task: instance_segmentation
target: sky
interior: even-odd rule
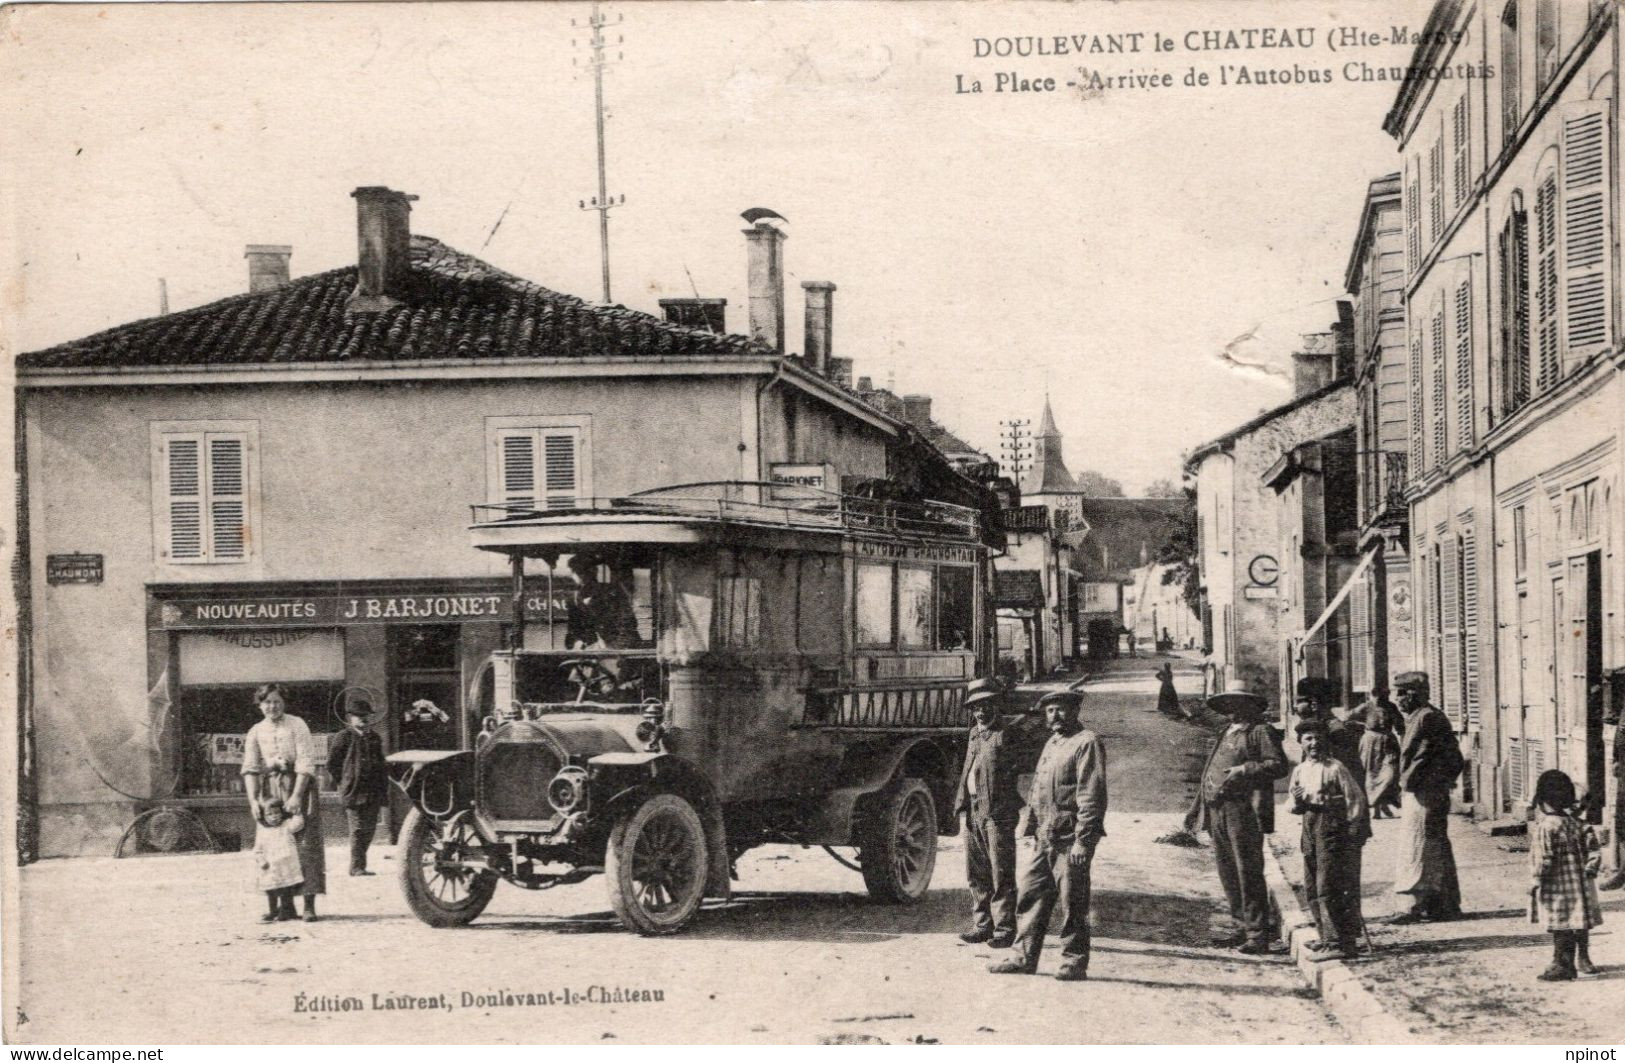
[[[609,191],[628,200],[611,214],[612,300],[656,314],[661,296],[724,296],[730,331],[746,330],[744,209],[764,205],[786,217],[787,349],[801,351],[802,280],[836,282],[833,350],[880,386],[933,396],[936,420],[993,454],[1004,418],[1037,419],[1048,394],[1072,469],[1098,469],[1137,491],[1158,478],[1177,478],[1183,453],[1291,395],[1283,369],[1300,334],[1330,326],[1368,181],[1399,168],[1395,142],[1380,130],[1395,86],[1345,80],[1345,62],[1403,66],[1412,51],[1391,30],[1423,27],[1430,0],[1001,3],[730,2],[608,3],[612,65],[606,78]],[[70,5],[0,9],[0,167],[3,335],[9,351],[33,350],[157,312],[160,277],[176,310],[246,290],[245,244],[292,244],[295,277],[354,263],[354,186],[380,183],[416,195],[412,228],[553,289],[596,300],[600,294],[597,216],[578,207],[597,187],[585,3]],[[1310,48],[1211,48],[1267,28],[1316,35]],[[1217,84],[1241,70],[1330,75],[1325,84]],[[977,55],[1061,36],[1084,55]],[[1332,51],[1333,34],[1351,26],[1381,33],[1384,43]],[[1055,81],[1054,91],[995,92],[997,76]],[[1173,86],[1098,86],[1093,80],[1169,74]],[[1265,370],[1225,362],[1226,349]]]

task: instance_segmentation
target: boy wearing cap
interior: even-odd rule
[[[1315,716],[1301,720],[1295,728],[1305,759],[1293,770],[1288,786],[1293,813],[1302,816],[1301,850],[1304,862],[1307,898],[1321,939],[1309,948],[1318,953],[1351,958],[1357,953],[1362,921],[1359,907],[1362,847],[1371,834],[1364,788],[1345,764],[1331,755],[1331,743],[1326,723]]]
[[[1097,736],[1081,727],[1078,717],[1082,696],[1070,690],[1046,694],[1039,702],[1051,734],[1042,751],[1032,779],[1022,833],[1033,838],[1034,846],[1026,851],[1019,878],[1018,929],[1012,957],[988,967],[993,974],[1035,974],[1052,910],[1060,908],[1061,961],[1054,978],[1064,981],[1086,980],[1090,951],[1089,915],[1092,859],[1099,839],[1103,837],[1107,798],[1105,752]]]
[[[1016,729],[1006,725],[997,712],[1000,689],[990,680],[980,679],[970,683],[964,703],[973,716],[955,799],[955,812],[966,817],[965,849],[967,878],[972,898],[973,927],[959,938],[968,944],[987,942],[996,949],[1010,946],[1016,929],[1016,827],[1022,805],[1017,786],[1018,774],[1031,770],[1031,749]]]
[[[345,807],[351,845],[350,876],[369,876],[374,874],[367,869],[367,853],[376,831],[380,810],[386,801],[388,778],[380,737],[369,729],[371,713],[361,705],[352,705],[346,712],[347,727],[333,739],[329,751],[329,772],[337,771],[337,790]]]

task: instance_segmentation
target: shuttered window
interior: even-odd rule
[[[1436,242],[1442,234],[1444,218],[1443,212],[1444,204],[1443,186],[1444,182],[1444,155],[1443,136],[1442,131],[1434,140],[1429,152],[1428,169],[1429,227],[1430,241]]]
[[[1469,94],[1465,91],[1456,102],[1451,113],[1452,187],[1452,211],[1460,207],[1466,199],[1470,177]]]
[[[158,502],[158,558],[176,563],[230,563],[248,560],[253,539],[250,529],[250,442],[248,432],[163,432],[157,434],[158,480],[163,487]]]
[[[1478,566],[1475,533],[1473,527],[1463,529],[1461,538],[1460,568],[1461,576],[1463,707],[1466,725],[1470,730],[1481,727],[1479,658],[1479,603]]]
[[[582,430],[574,426],[556,427],[510,427],[496,429],[493,443],[496,453],[493,499],[519,512],[527,508],[544,509],[565,509],[589,504],[583,485],[582,456]]]
[[[1441,306],[1433,313],[1429,332],[1431,385],[1428,410],[1431,433],[1430,467],[1443,464],[1446,458],[1449,439],[1447,425],[1445,348],[1444,333],[1444,312]]]
[[[1472,446],[1474,438],[1473,407],[1471,304],[1470,281],[1463,281],[1457,288],[1454,305],[1455,373],[1455,400],[1457,423],[1457,444],[1459,449],[1467,449]]]
[[[1537,390],[1544,391],[1556,384],[1559,373],[1560,359],[1557,302],[1557,187],[1555,173],[1549,172],[1539,185],[1536,197],[1536,241],[1534,266],[1536,353],[1538,359]]]
[[[1458,562],[1458,543],[1454,537],[1447,536],[1440,546],[1438,574],[1439,660],[1443,711],[1453,724],[1459,727],[1461,720],[1461,685],[1460,577]]]
[[[1352,653],[1352,685],[1355,690],[1369,692],[1374,689],[1372,610],[1370,597],[1372,590],[1370,579],[1362,576],[1349,596],[1350,610],[1350,637]]]
[[[1591,100],[1567,110],[1563,119],[1561,159],[1562,183],[1562,295],[1568,365],[1572,365],[1600,350],[1607,343],[1609,318],[1609,226],[1607,161],[1609,152],[1608,121],[1603,106]]]
[[[1501,280],[1500,332],[1501,346],[1500,356],[1502,411],[1510,414],[1529,401],[1531,379],[1529,356],[1528,213],[1521,208],[1521,199],[1515,195],[1512,212],[1502,232],[1499,245]]]
[[[1421,228],[1420,215],[1420,206],[1422,198],[1422,189],[1420,175],[1420,156],[1413,158],[1409,166],[1409,179],[1407,183],[1407,193],[1404,198],[1406,219],[1408,263],[1409,276],[1415,277],[1419,271],[1421,254],[1420,232]]]
[[[1427,468],[1424,448],[1425,434],[1424,424],[1425,412],[1424,400],[1426,393],[1424,382],[1423,340],[1418,329],[1411,341],[1409,373],[1411,456],[1410,464],[1412,475],[1419,478]]]

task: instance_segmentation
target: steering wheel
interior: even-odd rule
[[[565,659],[561,665],[569,671],[568,679],[578,685],[576,699],[578,703],[586,701],[589,693],[595,698],[601,698],[614,693],[618,685],[618,681],[615,675],[607,669],[601,661],[591,658]]]

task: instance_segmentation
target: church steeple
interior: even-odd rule
[[[1034,463],[1021,484],[1021,491],[1025,496],[1077,491],[1077,486],[1062,457],[1062,438],[1055,422],[1047,392],[1038,436],[1034,439]]]

